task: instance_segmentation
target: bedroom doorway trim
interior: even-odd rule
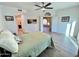
[[[44,17],[40,17],[40,21],[39,26],[40,24],[39,30],[40,32],[44,32],[43,23],[44,18],[47,18],[45,17],[49,18],[50,18],[50,31],[48,32],[52,32],[52,16],[44,16]],[[48,25],[49,25],[49,24],[48,23]]]

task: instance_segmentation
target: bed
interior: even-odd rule
[[[54,47],[53,40],[52,42],[52,37],[50,35],[40,32],[30,32],[32,33],[27,33],[22,36],[21,35],[21,39],[24,41],[20,44],[19,45],[18,50],[19,48],[18,53],[12,54],[12,57],[33,57],[37,56],[42,52],[48,47]]]

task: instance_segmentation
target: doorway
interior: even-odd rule
[[[51,21],[52,17],[43,17],[43,32],[49,33],[50,31],[51,33]]]
[[[25,32],[24,29],[24,17],[23,19],[22,15],[19,15],[15,16],[16,20],[17,30],[17,34],[21,35],[22,34]]]

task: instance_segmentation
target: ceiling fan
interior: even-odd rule
[[[40,8],[34,10],[40,10],[40,9],[44,11],[44,10],[49,9],[53,9],[53,7],[48,7],[52,4],[50,2],[46,4],[44,2],[40,2],[42,3],[42,6],[36,4],[34,5]]]

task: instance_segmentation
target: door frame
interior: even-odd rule
[[[39,31],[42,32],[43,32],[43,18],[44,17],[51,17],[51,24],[50,28],[51,26],[51,31],[49,32],[52,32],[52,16],[44,16],[42,17],[40,17],[39,24]]]

